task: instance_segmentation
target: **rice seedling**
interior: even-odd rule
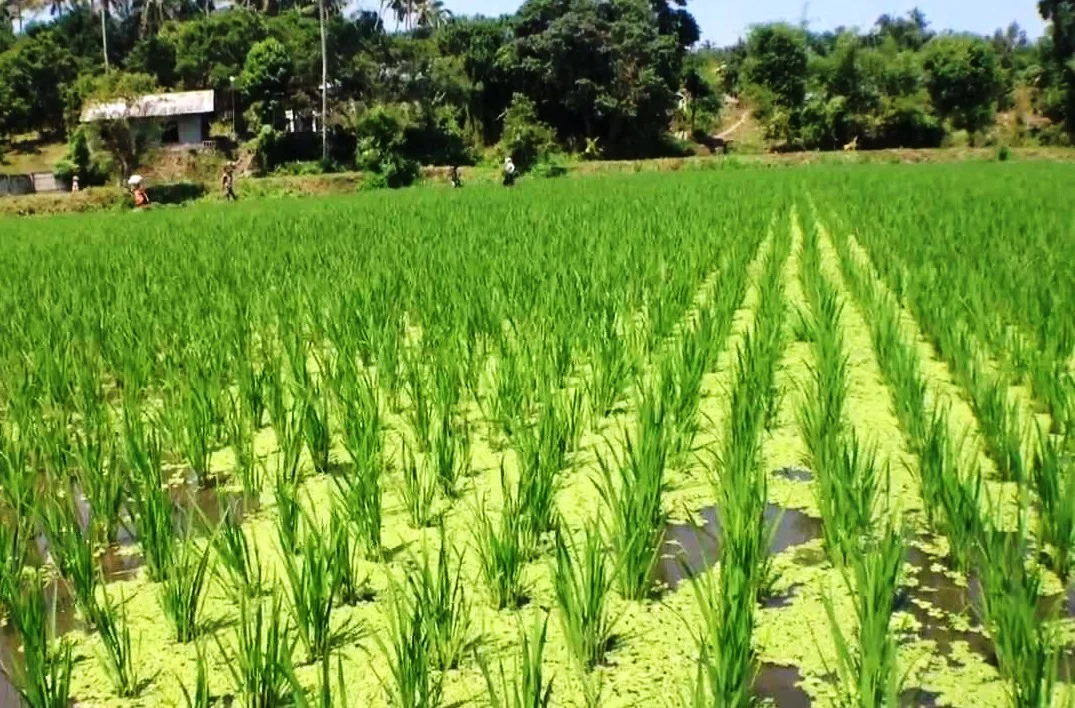
[[[889,526],[876,541],[866,540],[857,552],[851,553],[842,569],[844,581],[853,598],[854,612],[854,629],[850,636],[844,634],[831,595],[824,595],[822,599],[836,648],[836,671],[840,681],[839,704],[859,708],[900,705],[904,677],[899,674],[897,657],[898,649],[896,638],[890,628],[904,558],[902,533]]]
[[[145,560],[148,578],[154,582],[161,582],[172,568],[172,555],[174,544],[174,519],[172,503],[162,485],[160,469],[160,449],[151,447],[147,449],[139,465],[128,502],[128,510]]]
[[[234,645],[227,647],[214,635],[219,650],[223,656],[242,705],[246,708],[271,708],[287,704],[293,697],[292,685],[289,677],[293,671],[291,658],[297,642],[289,623],[279,619],[286,616],[279,596],[274,589],[268,609],[262,601],[241,597],[239,603],[239,618]]]
[[[292,691],[292,699],[296,708],[333,708],[336,704],[349,705],[347,694],[347,685],[344,678],[343,662],[341,657],[337,657],[335,684],[333,684],[331,654],[326,654],[320,663],[321,673],[315,700],[311,700],[296,676],[294,670],[289,672],[288,677]]]
[[[228,503],[221,494],[218,503],[225,509],[213,538],[213,543],[219,563],[216,567],[223,586],[230,590],[236,589],[249,597],[255,597],[261,594],[264,585],[260,555],[257,544],[251,541],[240,525],[236,508]]]
[[[274,499],[277,513],[276,520],[277,535],[280,546],[286,552],[294,553],[299,551],[299,531],[303,516],[302,506],[298,498],[297,484],[291,481],[283,474],[277,473],[274,484]]]
[[[553,680],[544,678],[543,661],[547,637],[548,616],[544,615],[529,631],[520,631],[521,641],[521,648],[512,678],[509,679],[501,663],[497,676],[493,674],[485,660],[478,654],[477,658],[487,685],[488,699],[492,708],[548,708],[552,700]]]
[[[186,708],[209,708],[212,702],[212,698],[209,687],[207,658],[206,660],[204,640],[198,640],[195,644],[196,670],[193,690],[189,690],[185,684],[179,684]]]
[[[113,604],[111,597],[107,590],[102,590],[103,601],[97,604],[93,622],[102,644],[101,660],[111,681],[114,693],[121,698],[134,698],[140,694],[145,683],[141,677],[132,646],[129,618],[126,609],[126,598],[121,596],[118,606]]]
[[[521,428],[513,440],[519,471],[517,496],[520,512],[524,515],[529,546],[535,547],[541,535],[553,530],[557,523],[556,496],[562,486],[562,470],[567,464],[566,456],[570,432],[567,428],[569,422],[559,417],[555,408],[550,404],[545,407],[535,426]]]
[[[0,666],[24,701],[32,708],[67,708],[71,700],[71,679],[74,663],[71,643],[66,639],[56,640],[50,627],[54,626],[55,603],[49,604],[46,599],[44,586],[38,573],[32,573],[22,576],[0,576],[0,592],[7,610],[7,621],[22,642],[22,659],[9,666]]]
[[[73,454],[76,465],[76,475],[77,485],[86,499],[88,510],[87,532],[97,543],[106,544],[115,541],[124,494],[124,481],[117,463],[116,447],[110,415],[95,403],[84,407],[82,413],[83,419],[74,436]]]
[[[589,390],[591,411],[598,417],[603,417],[609,414],[632,378],[636,369],[636,365],[628,348],[624,334],[625,324],[619,320],[614,312],[608,310],[598,315],[596,340],[594,341],[595,349],[588,354],[594,369]]]
[[[184,644],[191,641],[198,635],[201,611],[205,599],[206,581],[209,569],[210,553],[210,545],[206,544],[201,548],[191,539],[176,541],[176,547],[172,550],[174,561],[170,571],[159,587],[159,599],[162,610],[175,630],[176,641]]]
[[[481,574],[489,590],[493,605],[499,609],[518,606],[523,598],[525,591],[523,572],[529,549],[525,545],[525,527],[518,497],[509,491],[502,467],[501,472],[501,486],[503,490],[504,502],[498,520],[492,519],[483,501],[476,511],[476,525],[474,533],[474,541],[478,555]]]
[[[373,592],[369,584],[369,578],[359,571],[360,550],[353,538],[354,526],[346,512],[335,508],[331,514],[327,542],[332,556],[331,569],[336,576],[335,581],[339,602],[345,605],[354,605],[373,598]]]
[[[432,526],[435,520],[434,506],[438,489],[438,479],[427,455],[423,457],[420,464],[416,460],[407,443],[403,441],[402,470],[403,483],[401,489],[401,494],[412,525],[416,528]]]
[[[1075,550],[1075,465],[1062,463],[1064,451],[1068,446],[1067,440],[1054,438],[1039,427],[1038,432],[1039,440],[1032,477],[1040,506],[1038,537],[1040,546],[1048,550],[1052,568],[1063,581],[1069,581]]]
[[[443,675],[435,669],[432,644],[430,640],[431,624],[426,620],[424,608],[400,588],[393,588],[389,595],[389,601],[386,611],[388,628],[385,636],[378,634],[374,635],[375,642],[389,664],[389,677],[379,677],[389,704],[403,708],[438,708],[441,704],[443,685]]]
[[[433,414],[430,398],[427,394],[427,375],[418,356],[408,356],[406,365],[407,371],[407,381],[410,404],[408,409],[410,421],[416,443],[420,452],[428,452],[430,443]]]
[[[587,671],[604,662],[606,653],[611,646],[617,618],[612,615],[608,605],[615,573],[607,566],[602,539],[597,529],[587,527],[581,548],[576,546],[561,533],[557,532],[553,577],[555,594],[564,635],[575,658]]]
[[[289,406],[278,403],[283,409],[275,413],[279,418],[273,417],[273,427],[276,434],[279,450],[276,472],[276,485],[283,483],[293,486],[299,483],[301,475],[300,462],[304,447],[305,421],[307,417],[305,402],[297,402]]]
[[[234,454],[235,460],[234,473],[243,487],[245,493],[253,495],[260,493],[263,484],[263,480],[254,447],[254,439],[257,428],[257,422],[263,414],[263,410],[254,411],[242,396],[231,393],[231,405],[227,408],[225,417],[226,439]]]
[[[210,459],[219,426],[220,415],[217,409],[220,393],[209,372],[203,369],[195,369],[182,387],[174,392],[172,404],[165,409],[172,412],[166,417],[174,443],[189,463],[199,485],[204,486],[210,478]]]
[[[441,493],[445,498],[452,499],[458,496],[458,482],[470,467],[469,433],[465,426],[458,427],[453,423],[450,410],[439,410],[437,416],[438,422],[432,434],[432,440],[427,458],[434,469],[437,482]]]
[[[381,476],[384,466],[382,433],[384,424],[380,414],[376,388],[370,378],[354,376],[341,385],[338,395],[343,401],[343,440],[354,465],[351,472],[333,476],[339,505],[346,510],[368,552],[375,556],[381,553],[382,501]]]
[[[980,565],[982,592],[980,602],[984,623],[993,640],[1001,675],[1006,680],[1011,705],[1041,708],[1051,705],[1058,677],[1058,663],[1060,647],[1055,620],[1057,615],[1055,607],[1044,620],[1038,616],[1037,604],[1042,585],[1041,570],[1026,564],[1025,517],[1016,533],[1006,532],[987,525],[982,537],[982,556],[990,560]]]
[[[333,613],[342,582],[348,575],[348,570],[339,568],[334,564],[337,559],[331,538],[325,539],[318,531],[311,528],[311,532],[305,534],[296,554],[284,547],[282,554],[290,612],[298,636],[305,648],[307,663],[314,663],[323,657],[346,631],[346,627],[333,627],[332,621]]]
[[[624,454],[611,463],[602,456],[600,463],[601,473],[599,491],[609,514],[605,518],[607,537],[616,561],[617,581],[621,593],[626,599],[641,600],[650,593],[652,570],[656,562],[667,513],[662,507],[668,451],[666,409],[656,390],[650,388],[643,393],[639,405],[637,426],[633,435],[624,435]]]
[[[91,544],[87,543],[77,519],[77,512],[70,497],[62,497],[43,506],[40,511],[40,519],[48,545],[49,554],[63,577],[70,585],[78,608],[83,617],[91,622],[97,613],[97,602],[96,593],[99,578]]]
[[[312,459],[316,473],[323,474],[328,471],[333,440],[329,412],[329,386],[319,382],[315,382],[303,391],[303,408],[304,414],[301,422],[303,439]]]
[[[463,588],[462,553],[454,554],[441,526],[436,562],[431,564],[429,555],[425,547],[415,570],[408,575],[407,582],[414,601],[423,611],[422,619],[427,625],[426,632],[430,647],[434,667],[441,672],[456,668],[472,640],[471,631],[470,606]],[[451,555],[456,555],[453,563]]]

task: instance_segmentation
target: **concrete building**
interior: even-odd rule
[[[209,138],[209,126],[215,111],[214,94],[211,90],[145,95],[129,101],[121,100],[91,104],[85,107],[81,116],[81,122],[86,123],[124,118],[133,121],[153,121],[159,124],[161,132],[161,142],[164,146],[199,147]]]

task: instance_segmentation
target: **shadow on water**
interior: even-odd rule
[[[950,657],[955,642],[964,641],[971,651],[981,656],[991,665],[997,666],[997,659],[993,642],[984,632],[980,613],[982,589],[977,575],[972,573],[966,584],[958,583],[953,577],[948,561],[928,554],[913,546],[908,549],[906,560],[917,582],[917,587],[901,587],[896,609],[909,612],[920,624],[916,637],[934,642],[939,653],[955,663]],[[1058,610],[1059,618],[1071,618],[1075,609],[1075,588],[1070,588],[1064,595],[1042,596],[1038,602],[1038,616],[1043,619]],[[1070,681],[1075,675],[1075,654],[1068,647],[1059,658],[1058,674],[1060,681]],[[953,618],[961,618],[959,624],[970,629],[961,629],[954,626]]]
[[[248,496],[241,493],[211,488],[200,488],[190,485],[179,485],[169,488],[169,496],[176,512],[175,524],[177,536],[190,531],[196,534],[210,534],[221,522],[227,513],[232,513],[240,521],[259,508],[260,502],[256,496]],[[137,540],[130,529],[121,525],[115,543],[98,551],[96,557],[106,582],[129,580],[144,564],[144,559],[137,546]],[[21,641],[12,629],[5,625],[0,628],[0,698],[0,708],[14,707],[23,705],[18,693],[6,675],[14,663],[21,661]],[[76,613],[73,599],[65,582],[61,580],[54,580],[50,584],[46,595],[50,613],[55,612],[55,636],[61,636],[75,629],[85,628]],[[45,535],[38,535],[30,549],[30,564],[39,567],[49,556],[49,546]],[[90,507],[81,494],[78,503],[79,522],[84,531],[89,527]]]
[[[782,708],[797,708],[811,705],[810,696],[797,684],[802,681],[802,677],[797,667],[765,663],[761,667],[759,672],[755,679],[754,688],[755,697],[764,705],[773,705]]]
[[[15,664],[22,661],[21,640],[10,626],[5,624],[0,629],[0,705],[4,708],[17,708],[25,705],[19,693],[8,677],[8,673]],[[77,629],[84,629],[85,625],[79,620],[75,612],[73,600],[65,584],[59,581],[52,581],[48,586],[45,594],[47,611],[55,624],[55,636],[61,636]]]
[[[698,515],[703,524],[685,523],[668,524],[665,528],[660,555],[654,571],[654,579],[673,590],[684,580],[695,576],[714,565],[719,558],[721,530],[718,507],[710,506],[701,510]],[[792,547],[802,545],[821,536],[821,521],[794,509],[785,509],[768,503],[765,513],[766,522],[776,522],[776,528],[770,548],[771,554],[776,555]]]

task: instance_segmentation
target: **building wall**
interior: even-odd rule
[[[30,175],[19,174],[15,175],[0,174],[0,196],[17,195],[22,195],[34,193],[34,182]]]
[[[200,144],[203,139],[203,121],[201,115],[186,115],[177,117],[179,139],[179,143],[184,145],[193,144]]]

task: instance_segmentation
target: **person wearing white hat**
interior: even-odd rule
[[[134,199],[135,208],[140,208],[148,205],[150,201],[143,185],[143,179],[140,175],[134,174],[128,180],[128,184]]]
[[[511,157],[510,156],[506,158],[504,166],[504,177],[503,182],[504,186],[512,186],[516,178],[516,168]]]

